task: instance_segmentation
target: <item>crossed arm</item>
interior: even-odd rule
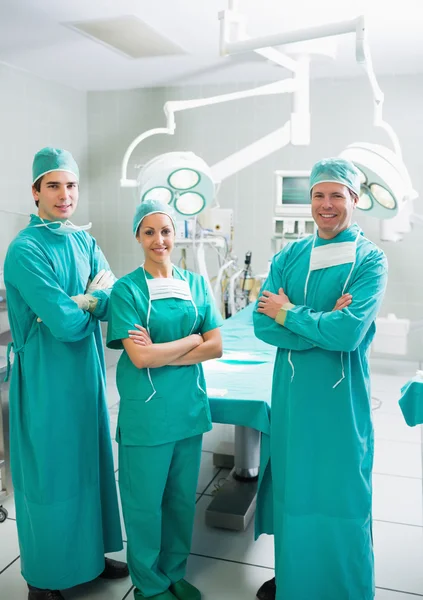
[[[146,329],[139,325],[134,326],[138,329],[129,331],[129,337],[121,341],[132,363],[138,368],[157,368],[165,366],[185,366],[197,364],[215,358],[219,358],[222,354],[222,342],[219,328],[208,331],[202,335],[194,334],[175,341],[164,343],[153,343]]]
[[[286,349],[285,341],[279,339],[278,332],[289,333],[305,347],[287,349],[301,350],[313,347],[318,347],[325,350],[351,352],[357,348],[377,315],[385,292],[387,277],[387,264],[383,253],[373,253],[360,267],[359,274],[352,283],[349,290],[350,294],[340,298],[331,312],[314,311],[306,306],[294,306],[281,288],[277,293],[265,291],[259,300],[255,320],[256,335],[265,341],[262,330],[266,333],[269,328],[272,335],[272,344]]]

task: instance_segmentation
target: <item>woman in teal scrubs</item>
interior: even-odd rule
[[[210,412],[201,362],[222,356],[222,344],[219,328],[223,321],[216,309],[203,276],[176,268],[170,260],[175,237],[175,225],[170,208],[156,201],[146,201],[138,207],[134,218],[133,231],[144,252],[145,260],[143,265],[119,280],[115,285],[110,298],[108,335],[107,344],[109,348],[124,349],[117,366],[117,383],[121,401],[116,438],[119,444],[119,483],[128,543],[128,564],[134,585],[136,599],[149,598],[156,600],[199,600],[202,596],[197,589],[183,579],[190,550],[203,434],[211,429]]]

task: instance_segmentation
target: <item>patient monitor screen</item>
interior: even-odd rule
[[[303,205],[310,204],[309,177],[294,177],[284,176],[282,186],[282,205]]]

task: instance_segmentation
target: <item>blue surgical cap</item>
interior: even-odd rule
[[[172,222],[175,232],[176,230],[176,225],[174,216],[172,208],[170,206],[156,200],[147,200],[141,203],[136,209],[135,215],[133,221],[133,234],[136,236],[140,225],[144,218],[152,214],[164,214],[169,216]]]
[[[72,173],[79,182],[79,168],[71,153],[66,150],[47,147],[39,151],[34,157],[32,171],[33,183],[35,183],[39,178],[48,173],[55,171],[64,171]]]
[[[317,184],[326,182],[337,183],[344,185],[350,189],[354,193],[358,196],[360,195],[360,173],[353,163],[347,160],[338,158],[330,158],[319,161],[315,164],[310,175],[310,191]]]

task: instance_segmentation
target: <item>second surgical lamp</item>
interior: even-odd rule
[[[398,217],[388,228],[381,227],[381,239],[396,240],[402,238],[395,233],[409,231],[412,209],[412,200],[417,197],[402,158],[399,142],[394,130],[382,119],[383,96],[375,77],[365,34],[364,17],[350,21],[327,25],[250,40],[241,27],[242,18],[231,8],[234,0],[229,0],[230,9],[221,13],[221,54],[232,54],[245,51],[253,51],[293,71],[293,77],[257,88],[214,97],[166,103],[164,109],[167,119],[167,127],[150,130],[142,134],[132,142],[123,159],[121,185],[125,187],[139,187],[140,200],[157,199],[172,205],[178,214],[184,218],[196,216],[213,202],[215,195],[215,184],[290,143],[294,145],[308,145],[310,141],[309,84],[309,60],[303,54],[295,61],[274,47],[297,41],[302,41],[355,32],[357,61],[363,66],[373,91],[374,109],[374,125],[384,129],[393,144],[394,151],[380,145],[364,143],[356,143],[347,147],[340,156],[353,162],[362,173],[361,190],[358,208],[383,222]],[[293,98],[293,106],[290,119],[279,129],[210,167],[200,158],[191,152],[170,152],[154,158],[142,168],[137,181],[127,178],[127,169],[130,156],[137,145],[152,135],[161,134],[173,135],[175,131],[175,112],[249,97],[283,93],[291,93]]]

